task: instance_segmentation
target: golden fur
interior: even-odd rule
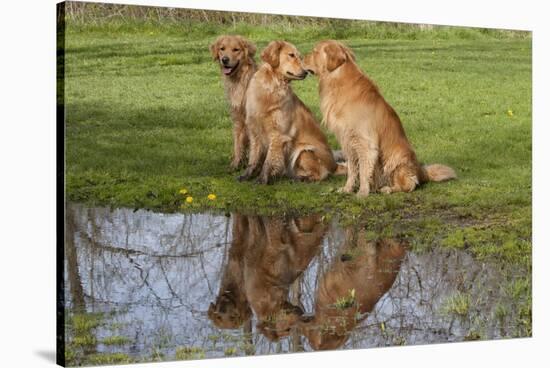
[[[349,337],[349,333],[362,321],[367,317],[378,301],[392,286],[400,269],[401,263],[406,253],[406,243],[390,239],[383,239],[376,241],[368,241],[366,237],[366,230],[362,229],[356,232],[348,229],[346,233],[346,241],[340,257],[335,260],[328,271],[323,275],[317,287],[313,318],[302,316],[299,323],[301,332],[307,337],[310,344],[314,350],[336,349],[344,344]]]
[[[319,78],[319,93],[323,122],[336,136],[347,159],[348,173],[347,181],[341,192],[353,192],[358,177],[359,181],[358,196],[366,196],[372,191],[379,190],[384,193],[401,192],[410,192],[419,184],[428,181],[441,181],[455,178],[456,174],[451,168],[441,165],[421,166],[418,162],[414,151],[408,140],[398,115],[382,96],[377,86],[364,74],[356,63],[354,53],[341,43],[334,41],[324,41],[317,44],[312,52],[304,60],[305,67]]]
[[[248,246],[249,221],[247,216],[233,214],[232,237],[232,241],[228,253],[228,258],[222,278],[218,295],[215,302],[210,304],[208,311],[208,317],[218,328],[227,329],[234,329],[239,328],[242,324],[250,319],[252,314],[246,295],[242,286],[244,281],[244,259]]]
[[[238,168],[241,163],[245,158],[249,140],[245,125],[246,116],[245,111],[246,92],[249,83],[256,70],[256,64],[254,58],[256,50],[256,46],[242,36],[234,35],[224,35],[217,38],[217,40],[209,47],[213,58],[219,65],[224,85],[225,93],[230,105],[230,111],[233,122],[233,158],[230,166],[234,169]]]
[[[318,251],[327,226],[321,221],[321,216],[310,216],[301,218],[263,218],[255,217],[249,219],[250,226],[248,236],[250,240],[250,246],[245,256],[244,281],[244,287],[249,302],[258,320],[257,329],[271,340],[277,340],[281,337],[288,335],[292,327],[296,325],[303,312],[299,306],[291,304],[288,299],[290,285],[302,274]]]
[[[233,214],[232,240],[218,295],[215,302],[210,304],[207,317],[219,328],[238,328],[251,319],[252,309],[256,316],[258,330],[272,341],[288,335],[291,329],[296,326],[303,312],[300,306],[294,305],[288,301],[290,287],[303,272],[317,253],[327,228],[319,215],[296,218],[271,218]]]
[[[248,166],[245,172],[239,179],[246,180],[256,176],[260,170],[258,182],[265,184],[276,176],[285,175],[299,179],[315,181],[322,180],[332,173],[345,174],[345,166],[336,163],[327,141],[311,112],[293,92],[290,85],[290,81],[304,79],[308,73],[303,67],[299,52],[292,44],[282,41],[273,41],[263,50],[261,57],[264,62],[251,79],[246,94],[246,121],[250,142],[250,149]]]

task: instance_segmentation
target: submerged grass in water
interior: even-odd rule
[[[342,309],[340,310],[346,309],[352,307],[355,303],[355,291],[356,290],[352,289],[348,291],[348,294],[337,299],[335,303],[334,302],[334,307],[337,309]]]
[[[454,314],[460,316],[466,316],[470,308],[471,301],[469,296],[465,294],[461,293],[457,293],[449,298],[446,303],[443,309],[445,313]]]
[[[111,336],[104,338],[101,342],[102,344],[107,345],[116,346],[123,345],[131,343],[131,339],[128,338],[124,336]]]
[[[178,360],[187,360],[200,359],[205,357],[205,354],[204,349],[196,347],[180,347],[176,349],[175,358]]]

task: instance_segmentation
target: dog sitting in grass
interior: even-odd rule
[[[256,47],[253,43],[241,36],[237,35],[224,35],[217,38],[217,40],[209,47],[213,58],[219,65],[224,85],[225,93],[230,105],[230,111],[233,122],[233,157],[230,166],[233,169],[237,169],[246,157],[247,148],[249,141],[245,123],[246,116],[245,111],[245,104],[246,92],[250,80],[256,71],[256,64],[254,58]]]
[[[336,163],[328,142],[311,112],[294,93],[290,85],[291,81],[304,79],[308,73],[303,67],[299,52],[294,45],[283,41],[272,41],[262,52],[261,57],[264,62],[251,79],[246,94],[246,121],[250,142],[250,149],[248,165],[246,170],[239,180],[247,180],[259,175],[257,183],[268,184],[277,176],[286,176],[305,181],[319,181],[325,179],[329,174],[344,175],[347,171],[345,165]]]
[[[383,193],[409,192],[415,189],[419,184],[431,181],[437,182],[456,178],[455,172],[449,167],[440,164],[426,165],[419,164],[414,151],[406,136],[400,120],[396,112],[386,101],[373,81],[365,75],[355,61],[355,56],[349,48],[336,41],[324,41],[317,44],[312,52],[304,58],[305,69],[319,77],[319,94],[323,122],[335,135],[341,145],[347,160],[348,172],[346,184],[340,191],[348,193],[353,192],[358,178],[359,182],[358,196],[368,196],[371,191],[379,191]]]

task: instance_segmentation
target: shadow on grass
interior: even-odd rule
[[[97,102],[68,104],[66,117],[67,162],[69,171],[78,167],[78,171],[94,170],[127,171],[150,175],[164,174],[192,176],[214,177],[226,175],[231,152],[231,123],[225,111],[204,108],[188,109],[183,107],[179,109],[165,106],[132,108],[115,104],[108,105]]]

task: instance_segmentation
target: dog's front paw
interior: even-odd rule
[[[383,186],[385,187],[380,188],[380,193],[387,194],[391,194],[392,192],[392,191],[391,187],[387,186]]]
[[[240,160],[232,160],[230,164],[228,169],[231,171],[235,171],[239,169],[241,167],[241,163]]]
[[[370,191],[369,187],[364,188],[364,186],[362,189],[361,187],[357,193],[357,197],[368,197],[370,193]]]
[[[353,188],[350,188],[346,186],[340,188],[336,191],[339,193],[351,193],[353,192]]]
[[[257,185],[258,184],[264,185],[271,184],[272,182],[271,178],[263,175],[256,180]]]

